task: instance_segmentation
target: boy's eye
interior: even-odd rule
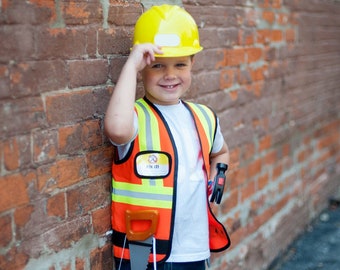
[[[186,63],[177,63],[176,66],[179,67],[183,67],[187,66]]]
[[[163,66],[161,64],[157,63],[155,64],[154,64],[150,67],[157,69],[157,68],[161,68]]]

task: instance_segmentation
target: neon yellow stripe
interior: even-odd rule
[[[142,185],[127,183],[113,181],[112,184],[112,188],[122,190],[127,190],[141,193],[152,194],[168,195],[172,195],[173,191],[173,188],[171,187],[155,186],[150,186],[144,187],[146,186]],[[160,181],[158,182],[162,182],[164,181]]]
[[[156,116],[151,110],[150,106],[141,98],[136,105],[138,113],[139,126],[141,126],[144,128],[139,128],[139,139],[140,137],[139,143],[140,151],[145,151],[150,150],[161,151],[159,128],[158,121]],[[156,181],[154,182],[149,179],[145,178],[141,180],[144,186],[145,185],[151,186],[155,185],[162,188],[163,184],[162,181]]]
[[[142,108],[141,108],[139,104],[136,104],[136,106],[138,114],[138,122],[140,127],[140,123],[145,123],[146,121],[145,115]],[[144,128],[140,128],[139,126],[138,131],[138,136],[140,137],[140,141],[145,141],[146,135],[146,130]]]
[[[209,124],[208,123],[206,117],[202,112],[197,106],[196,104],[190,103],[189,104],[190,106],[198,116],[205,130],[205,132],[207,135],[211,134],[209,132]],[[214,115],[211,110],[203,106],[201,108],[206,112],[211,121],[210,122],[212,126],[212,130],[210,132],[212,132],[213,133],[215,129],[216,128]],[[209,141],[209,146],[211,149],[213,141],[211,140],[213,139],[211,136],[207,136]]]

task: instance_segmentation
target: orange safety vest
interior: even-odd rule
[[[115,159],[112,166],[112,209],[113,249],[114,257],[118,259],[122,258],[128,260],[130,256],[126,236],[125,214],[127,210],[158,210],[159,218],[156,234],[156,258],[157,262],[165,261],[170,256],[175,210],[178,160],[176,147],[170,130],[164,118],[157,108],[145,98],[136,101],[135,108],[138,118],[138,135],[132,143],[128,153],[123,160]],[[193,117],[198,134],[202,150],[205,169],[208,177],[210,170],[209,156],[213,145],[217,123],[216,116],[213,111],[206,106],[189,102],[183,102]],[[209,225],[209,243],[211,252],[218,252],[227,249],[230,245],[230,239],[223,225],[217,220],[212,212],[207,198],[207,205]],[[136,231],[142,231],[148,227],[147,221],[142,221],[134,224]],[[154,261],[150,253],[149,262]]]

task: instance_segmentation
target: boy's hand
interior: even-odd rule
[[[150,65],[153,60],[154,62],[155,58],[155,54],[163,54],[160,47],[152,44],[150,43],[146,43],[144,44],[138,44],[133,47],[129,57],[127,61],[133,61],[131,62],[135,65],[136,71],[140,71],[143,70],[146,65]]]

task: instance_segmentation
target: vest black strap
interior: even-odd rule
[[[112,239],[112,243],[116,246],[123,248],[123,247],[128,249],[129,245],[128,247],[129,242],[126,238],[125,245],[124,247],[124,242],[126,234],[115,230],[113,230]],[[156,248],[157,254],[167,254],[169,247],[169,241],[156,239]]]

